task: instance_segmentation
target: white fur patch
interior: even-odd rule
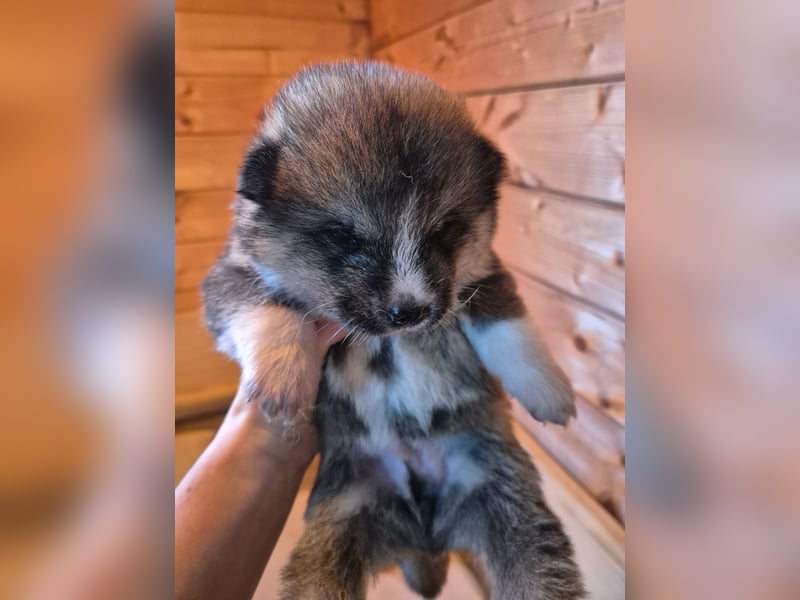
[[[445,485],[448,487],[457,487],[466,493],[470,492],[485,482],[487,478],[484,470],[482,469],[462,451],[449,453],[445,459]]]
[[[281,289],[281,278],[275,271],[257,263],[255,266],[260,277],[269,288],[274,289]]]
[[[391,297],[396,298],[406,295],[414,298],[417,304],[431,304],[435,298],[428,282],[420,266],[419,248],[421,243],[419,224],[414,221],[413,212],[418,199],[415,197],[410,199],[408,208],[401,217],[399,233],[395,241],[394,256],[394,265],[395,271]]]
[[[525,318],[503,320],[476,328],[467,318],[463,322],[463,329],[487,369],[499,378],[508,393],[516,398],[539,420],[565,424],[569,417],[575,414],[574,403],[571,387],[567,378],[552,358],[529,320]]]
[[[388,392],[388,404],[395,410],[412,416],[423,426],[429,425],[432,413],[435,408],[453,409],[461,405],[478,399],[479,391],[464,388],[461,383],[445,376],[437,370],[417,352],[403,350],[403,338],[398,338],[394,345],[394,360],[398,374]]]

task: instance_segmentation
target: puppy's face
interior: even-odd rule
[[[377,335],[434,326],[458,308],[457,298],[467,284],[483,275],[491,259],[490,243],[495,221],[497,185],[503,170],[502,156],[475,131],[461,104],[427,79],[372,63],[319,67],[302,73],[279,93],[266,115],[261,132],[247,156],[241,172],[234,237],[258,267],[265,282],[303,309],[331,317],[349,328]]]

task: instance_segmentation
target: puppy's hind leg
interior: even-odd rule
[[[283,588],[280,600],[361,600],[365,598],[367,576],[376,574],[382,569],[397,563],[401,557],[423,549],[427,543],[419,518],[403,498],[393,495],[379,495],[373,490],[365,495],[351,485],[349,492],[315,500],[313,491],[305,531],[283,571]],[[362,501],[367,497],[371,498],[367,504]]]
[[[289,561],[282,571],[282,581],[281,600],[364,600],[366,592],[366,540],[353,531],[351,521],[330,519],[319,515],[308,522],[302,538],[291,554]]]
[[[492,600],[576,600],[586,597],[581,576],[573,557],[572,546],[559,521],[546,505],[538,488],[538,476],[521,447],[510,444],[508,448],[492,457],[487,457],[487,481],[451,508],[442,524],[448,531],[447,545],[453,549],[467,550],[480,559],[488,576]]]

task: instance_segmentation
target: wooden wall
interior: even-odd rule
[[[374,58],[426,73],[449,89],[464,95],[468,109],[482,130],[507,154],[510,168],[509,183],[503,188],[496,248],[517,279],[521,293],[559,363],[571,377],[577,394],[578,416],[567,429],[528,424],[537,439],[566,470],[619,519],[624,515],[624,263],[624,3],[620,0],[457,0],[396,2],[392,0],[370,0],[370,18]]]
[[[175,33],[175,86],[176,286],[176,413],[178,417],[218,409],[229,401],[238,376],[238,369],[214,352],[199,319],[199,283],[220,251],[228,229],[237,169],[262,107],[281,81],[305,64],[326,60],[368,57],[367,0],[176,0]]]

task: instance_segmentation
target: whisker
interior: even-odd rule
[[[332,300],[331,301],[325,302],[321,304],[316,307],[311,309],[304,314],[301,318],[301,323],[305,323],[306,321],[305,320],[307,316],[313,312],[331,304],[335,301]],[[318,321],[319,319],[314,320],[316,321],[309,321],[312,323]]]
[[[352,319],[345,324],[340,327],[327,341],[329,345],[333,339],[344,329],[348,327],[352,322]]]

